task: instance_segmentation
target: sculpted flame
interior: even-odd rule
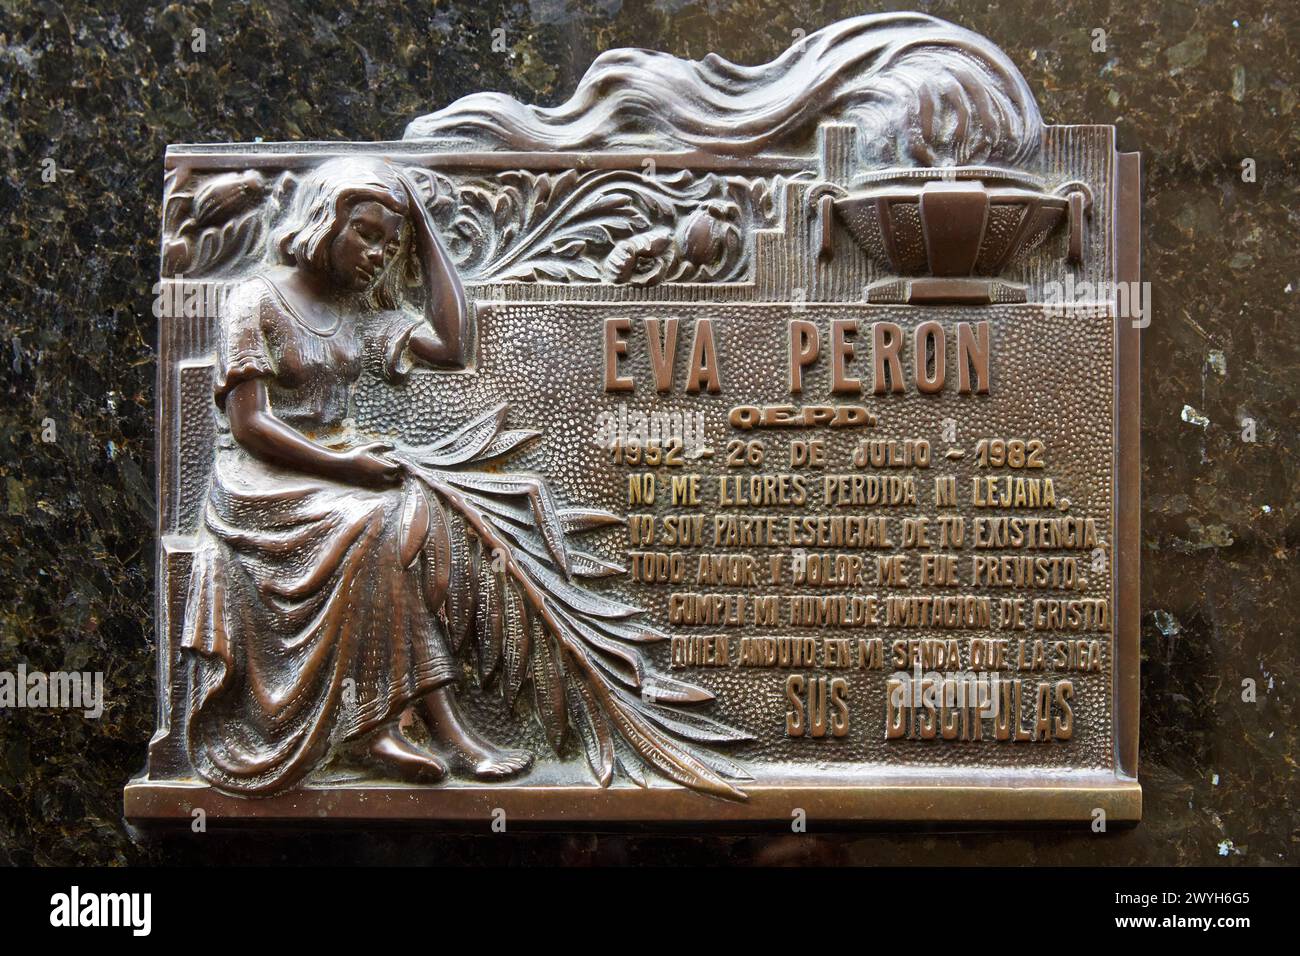
[[[1013,63],[986,39],[947,22],[920,14],[895,13],[854,17],[812,33],[769,64],[742,66],[712,54],[694,62],[663,53],[628,49],[605,52],[595,60],[568,101],[554,108],[531,107],[501,93],[476,93],[410,123],[403,138],[436,140],[440,149],[615,151],[681,149],[745,156],[764,151],[811,149],[817,124],[829,120],[855,124],[863,162],[873,165],[1022,165],[1037,154],[1043,125],[1031,92]]]

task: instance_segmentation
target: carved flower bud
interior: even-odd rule
[[[699,266],[709,262],[716,256],[716,248],[720,239],[720,227],[713,204],[707,204],[699,209],[689,217],[682,230],[681,246],[683,258],[694,265]]]
[[[210,180],[199,189],[194,200],[194,217],[197,225],[201,228],[226,222],[235,215],[245,211],[262,199],[266,191],[266,182],[261,174],[252,169],[241,173],[230,173],[218,176]]]

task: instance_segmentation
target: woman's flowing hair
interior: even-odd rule
[[[395,308],[416,266],[410,255],[410,210],[404,176],[388,161],[367,157],[340,157],[326,161],[307,174],[295,189],[288,209],[273,238],[272,247],[279,262],[325,271],[329,269],[329,248],[341,228],[352,205],[359,200],[374,200],[404,217],[397,254],[391,257],[376,282],[366,293],[367,304],[374,308],[387,309]]]

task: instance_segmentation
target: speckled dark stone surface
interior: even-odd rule
[[[1138,828],[1101,835],[1071,832],[815,834],[801,836],[309,834],[215,835],[136,844],[121,823],[121,785],[140,768],[153,723],[152,542],[154,520],[152,418],[156,323],[150,309],[157,270],[163,147],[170,142],[399,138],[408,119],[483,88],[552,104],[567,95],[595,55],[614,46],[643,46],[698,58],[711,50],[743,63],[769,60],[802,31],[885,4],[581,0],[393,6],[369,3],[65,4],[0,0],[0,138],[6,161],[0,188],[0,391],[0,669],[104,670],[108,708],[99,721],[62,711],[0,711],[0,861],[13,863],[380,862],[1192,863],[1273,864],[1300,860],[1297,770],[1298,424],[1300,240],[1300,179],[1297,172],[1300,10],[1295,3],[921,2],[909,5],[987,34],[1021,66],[1048,122],[1116,122],[1122,147],[1145,154],[1145,277],[1153,283],[1153,320],[1143,335],[1143,577],[1142,770],[1146,818]],[[1256,160],[1257,182],[1241,182],[1242,158]],[[1093,29],[1107,30],[1107,52],[1092,52]],[[491,51],[495,28],[503,28],[510,53]],[[192,50],[193,29],[206,30],[206,53]],[[1241,700],[1245,678],[1257,683],[1255,703]],[[1243,441],[1243,418],[1255,421],[1255,442]],[[42,179],[45,158],[58,169],[54,183]],[[40,440],[46,418],[54,424],[55,441]]]

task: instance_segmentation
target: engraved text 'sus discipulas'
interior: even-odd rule
[[[411,121],[401,142],[171,146],[167,158],[160,285],[158,723],[145,773],[126,787],[127,816],[137,823],[224,819],[483,820],[500,807],[515,821],[789,821],[793,807],[825,820],[1079,821],[1137,819],[1137,338],[1127,313],[1138,278],[1138,164],[1105,126],[1046,126],[1016,65],[984,38],[926,15],[881,13],[831,24],[760,67],[627,49],[601,54],[566,103],[546,109],[483,92]]]

